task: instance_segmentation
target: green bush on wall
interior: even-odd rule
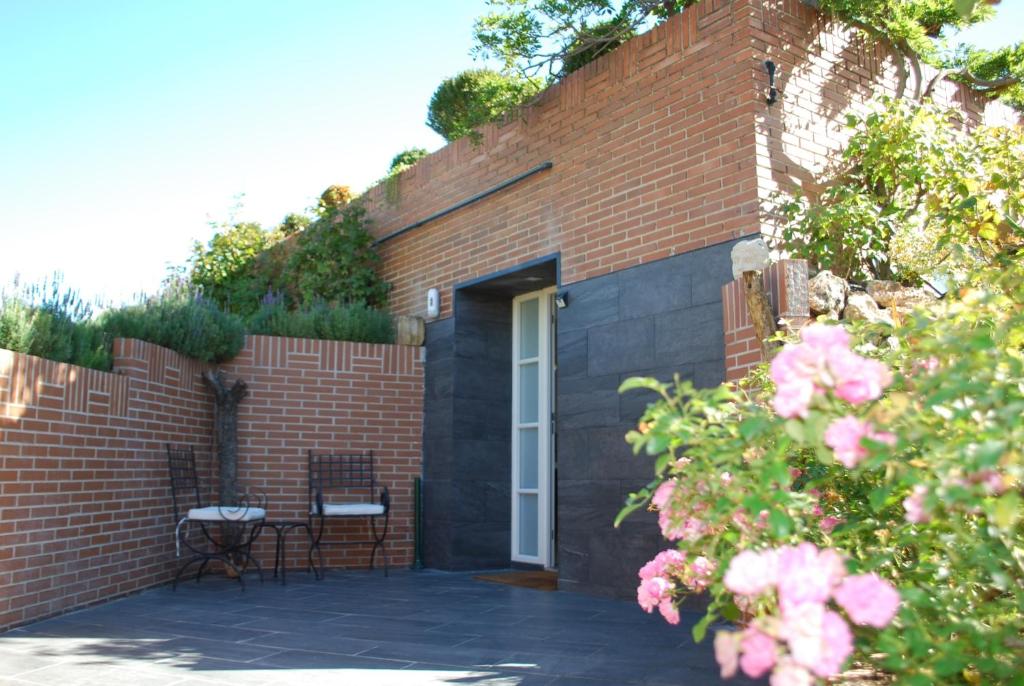
[[[109,348],[101,328],[91,319],[93,311],[90,305],[82,301],[76,291],[63,287],[62,278],[58,275],[40,285],[20,287],[16,281],[11,291],[0,291],[0,348],[24,353],[57,361],[104,369],[111,365]]]
[[[100,316],[99,325],[111,341],[115,338],[133,338],[151,342],[204,362],[222,362],[233,358],[244,347],[245,327],[241,317],[225,312],[212,301],[192,296],[186,292],[177,292],[150,299],[143,303],[110,311]]]
[[[385,311],[374,309],[362,304],[332,306],[325,303],[318,303],[295,310],[288,310],[283,303],[264,304],[248,323],[248,331],[253,334],[378,343],[391,343],[394,339],[394,326],[390,315]]]

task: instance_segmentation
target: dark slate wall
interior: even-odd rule
[[[639,567],[669,544],[661,539],[652,513],[636,512],[616,531],[611,525],[627,494],[648,483],[653,475],[653,459],[634,455],[623,439],[655,394],[636,390],[620,396],[616,388],[630,376],[654,376],[667,381],[676,373],[700,386],[714,386],[724,380],[724,347],[720,287],[731,280],[730,242],[567,286],[570,306],[558,312],[557,335],[558,568],[560,588],[614,596],[634,595]]]
[[[510,297],[466,290],[456,292],[454,318],[428,324],[424,445],[424,562],[429,567],[457,570],[506,567],[510,564],[511,470],[510,454],[512,309]]]

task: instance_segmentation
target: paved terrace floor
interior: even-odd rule
[[[386,578],[378,572],[332,572],[320,583],[301,573],[290,574],[288,586],[250,579],[243,594],[235,581],[213,576],[180,585],[177,592],[162,587],[0,634],[0,686],[50,685],[143,686],[288,685],[405,686],[444,684],[467,686],[586,686],[640,684],[695,686],[720,683],[709,640],[694,646],[689,629],[700,615],[686,612],[676,628],[642,612],[635,603],[562,592],[546,592],[474,580],[470,574],[398,571]]]

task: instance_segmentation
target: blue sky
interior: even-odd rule
[[[359,191],[384,174],[392,155],[412,145],[436,150],[444,141],[424,125],[428,100],[441,79],[473,65],[470,55],[472,19],[486,11],[484,0],[357,2],[353,0],[177,0],[168,3],[157,0],[0,0],[0,285],[9,283],[16,273],[33,282],[57,271],[85,296],[124,302],[140,291],[155,292],[169,264],[184,264],[196,239],[206,241],[213,232],[208,222],[226,220],[241,193],[243,208],[235,217],[273,225],[289,212],[304,210],[327,185],[344,182]],[[1024,26],[1024,0],[1004,0],[998,21],[976,40],[984,45],[1007,41]]]

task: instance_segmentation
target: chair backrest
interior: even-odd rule
[[[168,461],[175,521],[179,521],[190,508],[194,507],[199,508],[203,506],[201,497],[194,450],[193,446],[177,447],[167,444]]]
[[[339,491],[348,493],[365,491],[371,501],[375,498],[376,485],[373,452],[357,453],[319,453],[309,450],[309,492],[312,511],[318,512],[322,506],[322,496],[325,491]]]

